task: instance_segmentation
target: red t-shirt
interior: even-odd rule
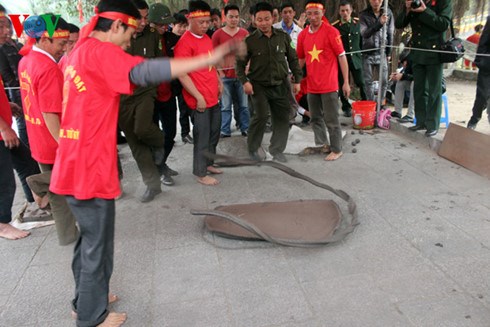
[[[247,30],[240,28],[236,34],[232,36],[227,33],[221,28],[213,33],[212,38],[212,42],[214,47],[225,43],[233,39],[241,41],[249,34]],[[235,54],[229,54],[225,56],[223,64],[224,72],[226,78],[236,78],[236,73],[234,68],[236,60]]]
[[[188,74],[197,89],[202,95],[206,102],[206,107],[209,108],[218,104],[218,96],[219,92],[218,87],[218,77],[216,69],[213,65],[199,70],[197,70]],[[192,57],[204,54],[208,54],[211,55],[213,48],[212,41],[206,34],[200,38],[193,35],[190,31],[186,31],[176,44],[174,51],[175,58]],[[183,94],[184,100],[190,109],[196,109],[197,105],[197,100],[187,92],[184,87]]]
[[[63,55],[61,59],[59,60],[58,64],[59,68],[62,73],[63,74],[66,67],[67,55],[65,55],[67,54]]]
[[[10,127],[12,124],[12,116],[9,102],[7,97],[2,78],[0,77],[0,116]],[[0,133],[0,141],[3,140],[3,139]]]
[[[319,29],[311,34],[308,27],[301,31],[298,37],[297,50],[298,58],[307,60],[306,61],[308,92],[310,93],[317,94],[333,92],[338,90],[338,56],[344,52],[342,41],[338,30],[332,26],[327,21],[323,21]]]
[[[56,62],[45,54],[37,51],[32,50],[20,60],[18,69],[24,113],[32,157],[39,163],[48,164],[54,164],[58,144],[49,131],[43,117],[43,113],[53,113],[58,114],[61,118],[62,102],[63,76]]]
[[[52,174],[50,189],[53,193],[71,195],[80,200],[96,198],[113,199],[121,193],[118,179],[117,160],[116,129],[118,118],[120,95],[133,93],[134,85],[130,82],[129,75],[132,68],[142,62],[145,58],[132,56],[124,52],[122,48],[108,42],[102,42],[94,38],[86,38],[80,42],[67,59],[63,92],[63,118],[60,132],[59,147]]]

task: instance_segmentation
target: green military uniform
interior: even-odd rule
[[[413,67],[415,112],[417,123],[417,129],[427,128],[427,133],[439,130],[442,101],[442,79],[443,65],[440,61],[438,52],[428,52],[411,49],[411,56]],[[412,32],[411,46],[415,48],[437,50],[444,41],[445,33],[449,27],[452,16],[452,5],[451,0],[432,0],[426,2],[427,9],[421,13],[410,12],[407,16],[406,10],[402,11],[395,21],[396,28],[404,28],[410,23]]]
[[[344,50],[347,52],[351,52],[360,51],[362,47],[362,41],[360,29],[359,19],[355,17],[349,21],[337,20],[332,25],[339,30],[342,39]],[[348,63],[349,69],[356,85],[360,90],[362,100],[366,100],[367,98],[365,91],[365,86],[362,71],[363,64],[362,63],[362,56],[360,52],[356,53],[346,55]],[[339,92],[342,103],[342,110],[346,112],[350,112],[351,106],[347,98],[343,94],[343,92]],[[344,80],[341,72],[339,69],[339,87],[342,87]]]
[[[121,96],[119,120],[119,126],[125,135],[135,160],[142,175],[143,181],[151,190],[160,190],[160,175],[157,167],[154,162],[152,149],[158,149],[162,152],[164,141],[164,137],[162,132],[153,120],[154,106],[154,102],[156,98],[157,90],[157,86],[151,86],[147,87],[138,87],[131,96]],[[131,39],[131,44],[127,51],[130,55],[141,56],[147,58],[153,58],[162,56],[161,38],[158,32],[153,28],[146,26],[143,32],[137,34],[136,37]]]
[[[289,130],[289,117],[290,105],[288,99],[288,74],[289,68],[294,76],[295,83],[299,83],[302,77],[302,73],[300,69],[296,52],[292,45],[291,38],[286,32],[273,28],[271,37],[267,37],[258,29],[246,37],[247,53],[245,58],[237,57],[236,66],[237,78],[244,84],[249,81],[253,86],[254,94],[250,97],[254,111],[249,128],[248,137],[248,149],[250,153],[255,153],[261,145],[268,117],[270,112],[272,122],[272,136],[269,151],[273,156],[283,152],[286,146]],[[250,60],[250,66],[247,76],[245,72],[245,67]]]

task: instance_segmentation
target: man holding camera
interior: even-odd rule
[[[440,60],[439,53],[433,51],[440,49],[445,39],[445,33],[449,27],[452,16],[452,7],[451,0],[406,0],[405,5],[406,8],[400,13],[395,22],[396,28],[404,28],[410,23],[412,30],[411,49],[411,57],[413,65],[415,112],[417,124],[409,129],[413,131],[422,130],[426,130],[425,135],[429,137],[437,134],[439,127],[441,113],[442,99],[442,81],[443,65]]]

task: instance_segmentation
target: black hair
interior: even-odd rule
[[[221,11],[217,8],[212,8],[210,12],[211,17],[212,16],[216,15],[220,17],[221,17]]]
[[[48,19],[50,19],[52,21],[53,25],[56,24],[55,29],[56,30],[69,30],[69,23],[67,23],[60,15],[58,19],[53,13],[46,13],[39,16],[45,18],[43,17],[49,16]],[[42,37],[37,37],[36,40],[36,42],[40,40],[41,38]]]
[[[477,33],[481,31],[483,29],[483,25],[481,24],[479,24],[474,27],[475,32],[477,32]]]
[[[149,9],[148,3],[144,0],[132,0],[136,7],[136,8],[140,10]]]
[[[261,11],[269,11],[272,15],[273,10],[273,6],[269,3],[265,2],[260,2],[255,5],[255,13],[257,13]]]
[[[339,7],[343,6],[350,5],[352,9],[352,5],[350,1],[348,0],[341,0],[339,4]]]
[[[70,34],[73,33],[79,33],[80,30],[79,27],[73,24],[69,23],[68,25],[68,29]]]
[[[210,12],[211,10],[210,5],[205,2],[201,0],[190,0],[188,6],[189,12],[202,11],[208,11]]]
[[[256,11],[256,5],[251,5],[253,6],[250,6],[249,10],[249,14],[251,15],[255,15]]]
[[[307,2],[306,0],[305,6],[311,3],[318,3],[324,6],[325,9],[325,5],[324,1],[320,0],[308,0]]]
[[[224,14],[227,15],[228,11],[233,10],[238,10],[236,11],[240,12],[240,10],[238,6],[234,4],[229,4],[224,7]]]
[[[185,15],[180,13],[175,13],[173,16],[175,20],[174,24],[188,24],[188,23],[187,19]]]
[[[178,14],[187,15],[189,14],[189,10],[187,9],[182,9],[178,11]]]
[[[6,13],[6,8],[2,5],[0,3],[0,12]]]
[[[281,4],[280,9],[281,13],[285,8],[292,8],[293,11],[295,11],[295,9],[294,5],[290,2],[285,2]]]
[[[137,19],[141,19],[141,15],[133,1],[129,0],[101,0],[97,6],[99,13],[111,11],[118,12],[128,15]],[[95,27],[94,30],[104,32],[109,31],[112,24],[115,20],[100,17],[99,18]],[[126,30],[128,26],[124,23],[123,26],[124,30]]]

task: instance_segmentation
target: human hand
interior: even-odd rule
[[[386,23],[388,19],[388,15],[384,14],[382,14],[379,19],[379,21],[382,25],[386,24]]]
[[[246,82],[243,86],[243,87],[245,94],[249,95],[253,95],[254,94],[253,90],[253,86],[250,82]]]
[[[220,45],[214,49],[212,54],[210,58],[210,64],[213,65],[221,61],[227,55],[231,53],[235,54],[239,58],[245,58],[247,52],[247,48],[245,42],[236,40],[233,39]]]
[[[300,14],[299,19],[296,19],[294,20],[297,25],[301,28],[303,29],[306,22],[307,16],[306,18],[306,13],[304,12]]]
[[[196,99],[197,101],[197,103],[196,110],[200,112],[204,112],[206,108],[206,102],[203,96],[201,95]]]
[[[15,117],[21,117],[23,115],[23,111],[21,107],[15,103],[11,102],[9,102],[12,114]]]
[[[299,93],[301,88],[300,89],[300,84],[298,83],[293,83],[292,85],[293,87],[292,92],[293,90],[293,94],[297,94]]]
[[[346,98],[349,98],[351,90],[349,83],[347,82],[348,81],[344,82],[342,89],[343,93]]]
[[[0,133],[3,139],[5,146],[6,147],[10,149],[14,148],[19,146],[20,142],[15,132],[11,127],[8,127],[3,130]]]

